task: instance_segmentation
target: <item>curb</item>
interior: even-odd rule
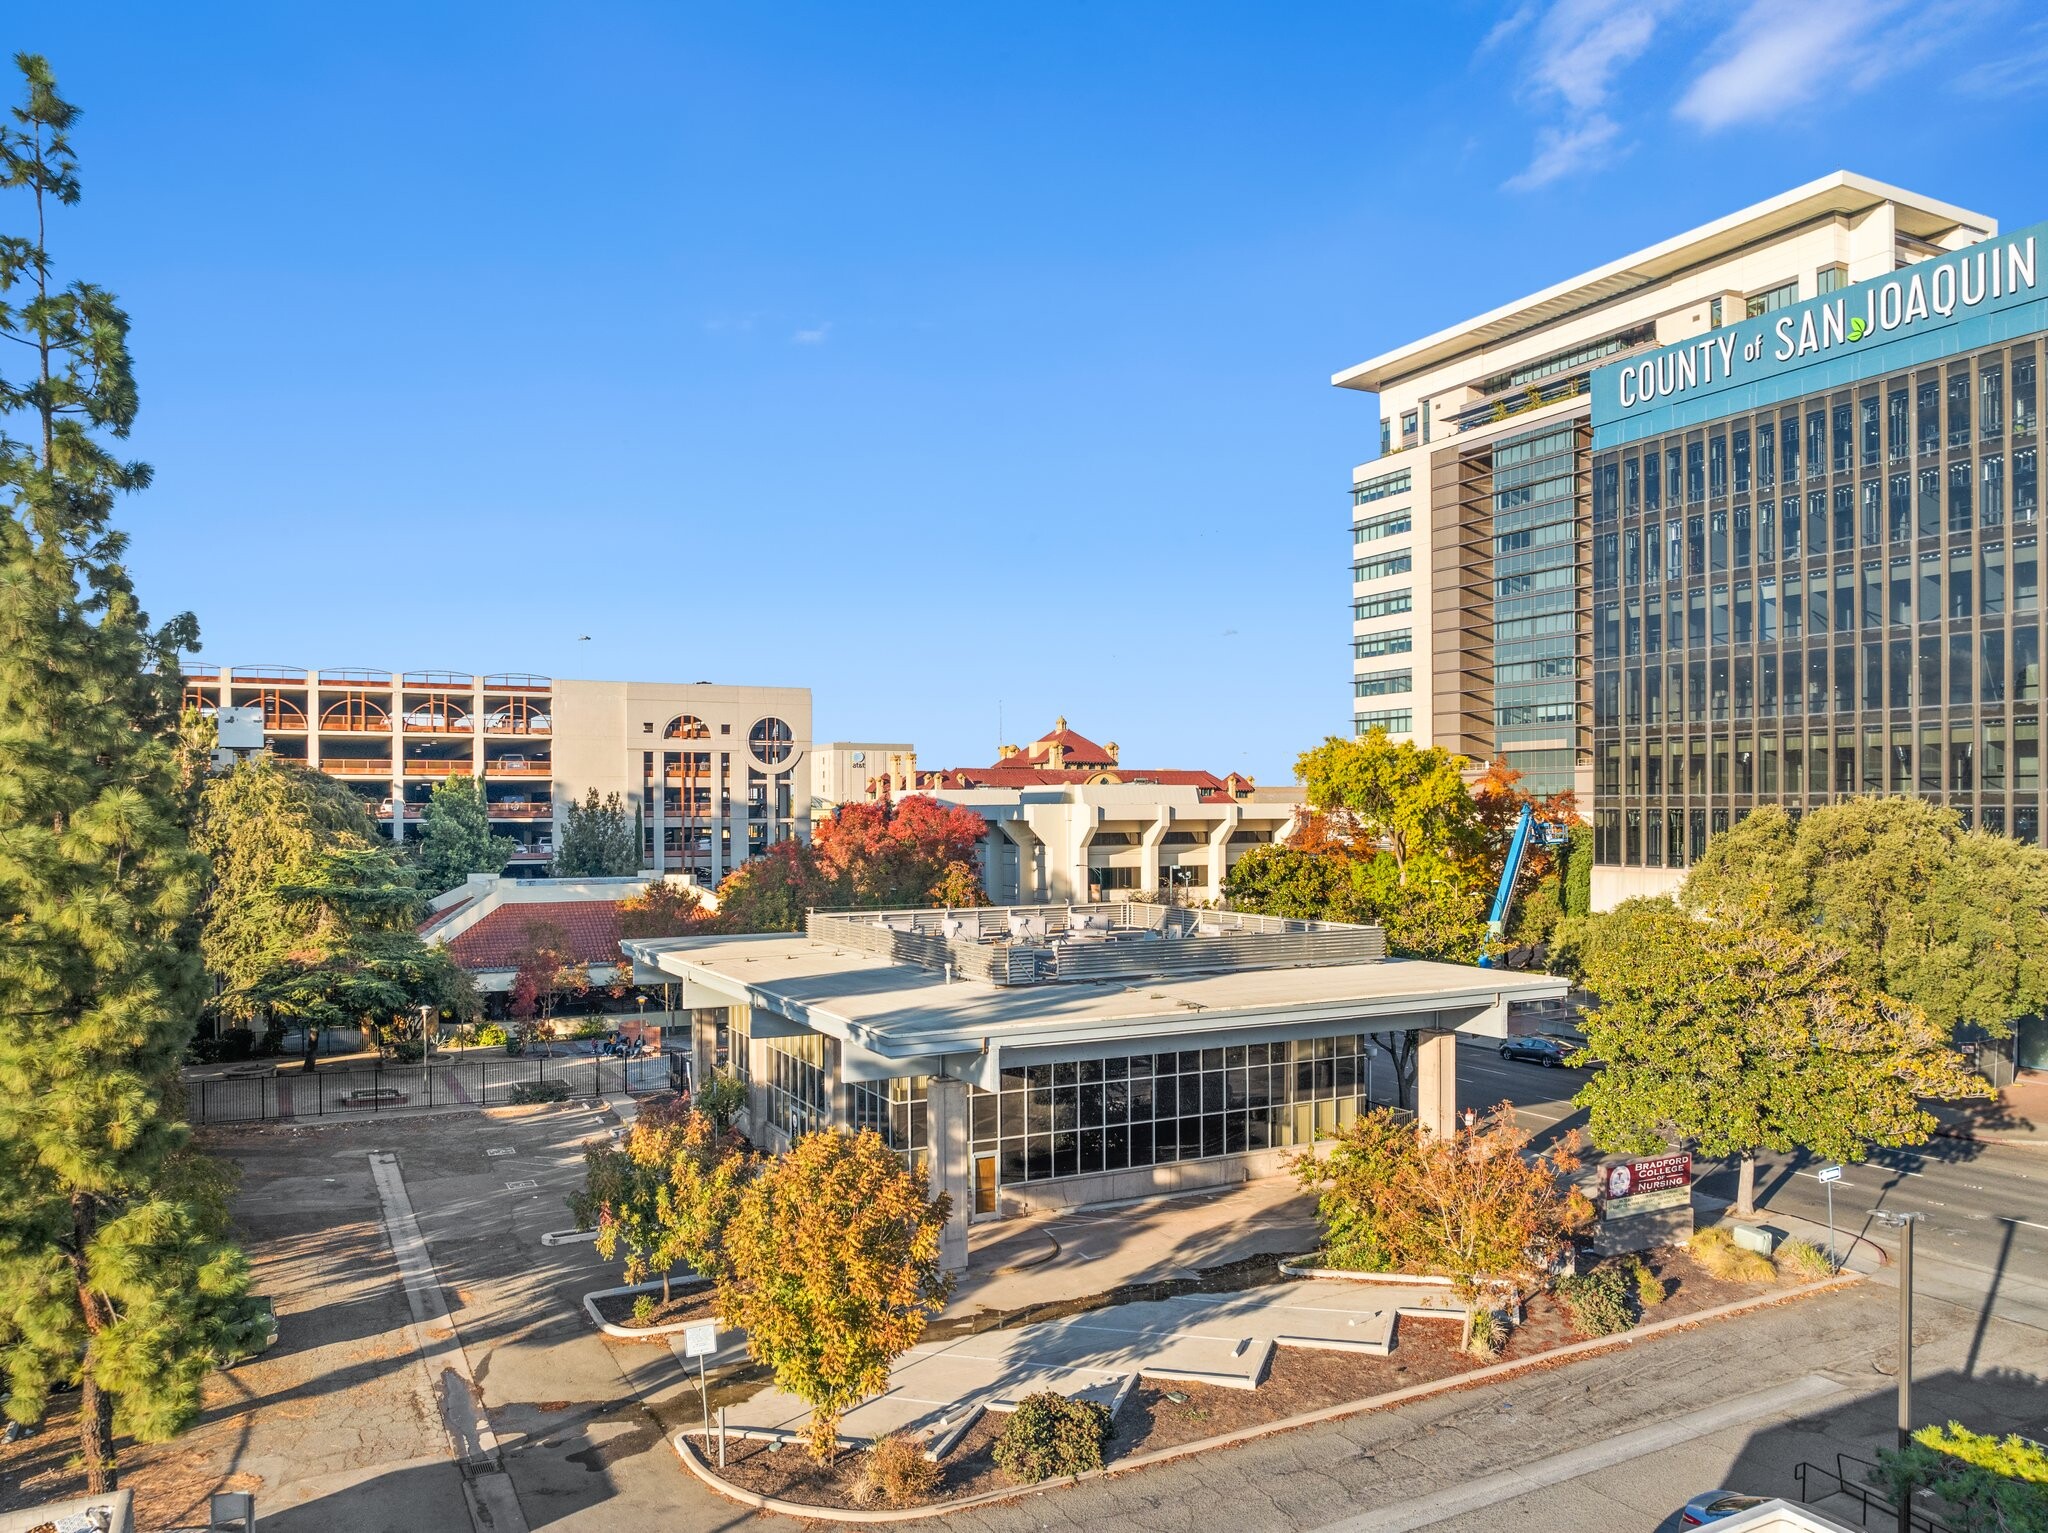
[[[1044,1232],[1048,1249],[1038,1254],[1000,1266],[983,1270],[985,1275],[992,1276],[1008,1275],[1030,1270],[1050,1262],[1061,1254],[1062,1248],[1056,1238],[1049,1232]]]
[[[659,1280],[590,1291],[582,1295],[582,1305],[590,1319],[603,1334],[630,1341],[657,1340],[684,1331],[702,1321],[678,1321],[650,1327],[632,1328],[619,1326],[605,1320],[594,1302],[600,1298],[659,1291],[663,1285]],[[694,1280],[688,1285],[679,1285],[671,1279],[671,1291],[680,1286],[688,1293],[694,1287],[709,1287],[700,1280]]]
[[[969,1509],[1143,1469],[1197,1453],[1240,1445],[1276,1434],[1350,1416],[1391,1408],[1415,1400],[1491,1382],[1562,1361],[1622,1348],[1700,1324],[1852,1286],[1866,1280],[1862,1273],[1846,1272],[1833,1278],[1719,1305],[1695,1314],[1641,1325],[1618,1335],[1582,1340],[1519,1359],[1489,1365],[1452,1376],[1123,1459],[1102,1469],[910,1508],[872,1510],[829,1507],[793,1502],[743,1489],[725,1480],[706,1462],[686,1431],[669,1440],[686,1467],[715,1492],[741,1505],[800,1519],[866,1524],[895,1523],[943,1517]]]
[[[1965,1142],[1991,1144],[2001,1146],[2048,1150],[2048,1138],[2034,1138],[1995,1134],[1988,1134],[1943,1126],[1935,1129],[1935,1136]]]

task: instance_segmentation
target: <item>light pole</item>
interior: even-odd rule
[[[1910,1212],[1880,1212],[1876,1216],[1881,1224],[1900,1231],[1898,1378],[1897,1395],[1897,1446],[1902,1452],[1909,1446],[1913,1429],[1911,1400],[1912,1382],[1912,1311],[1914,1228],[1921,1215]],[[1897,1512],[1899,1533],[1910,1533],[1911,1515],[1911,1492],[1902,1491]]]

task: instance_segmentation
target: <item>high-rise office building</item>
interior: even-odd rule
[[[1838,695],[1831,623],[1824,709],[1810,708],[1812,580],[1821,579],[1835,617],[1835,581],[1847,570],[1851,601],[1864,597],[1867,565],[1882,564],[1886,603],[1895,559],[1942,566],[1942,603],[1951,601],[1947,563],[1967,546],[1979,595],[1990,587],[1981,541],[1952,530],[1958,472],[1979,529],[1989,492],[2015,521],[2021,472],[2032,486],[2032,406],[2021,447],[2019,368],[2032,380],[2028,303],[2001,267],[2001,298],[1970,320],[1884,309],[1895,271],[1907,296],[1939,279],[1953,317],[1964,309],[1958,259],[1997,236],[1997,220],[1840,171],[1340,372],[1335,384],[1380,395],[1380,456],[1354,470],[1354,721],[1482,759],[1501,754],[1540,792],[1572,787],[1597,830],[1596,902],[1673,883],[1705,839],[1759,802],[1813,803],[1811,735],[1827,734],[1827,796],[1869,788],[1921,793],[1932,692],[1911,679],[1907,704],[1892,704],[1891,654],[1951,657],[1963,629],[1859,636],[1848,652],[1854,687]],[[1989,348],[2004,348],[1995,365],[1999,451],[1980,425],[1953,443],[1945,416],[1933,439],[1920,437],[1925,388],[1950,410],[1950,372]],[[1788,791],[1784,689],[1786,560],[1800,580],[1800,789]],[[1774,563],[1773,787],[1764,789],[1759,591],[1765,557]],[[1918,502],[1898,529],[1889,495],[1903,474],[1917,496],[1924,470],[1943,479],[1939,534],[1922,534]],[[1859,338],[1800,353],[1803,326],[1848,321],[1866,314]],[[1772,422],[1772,541],[1761,543],[1761,417]],[[1643,680],[1653,578],[1661,629],[1656,703]],[[1868,644],[1880,648],[1883,726],[1863,709]],[[1890,462],[1894,401],[1904,395],[1907,462]],[[1781,419],[1798,414],[1798,468],[1789,480]],[[2034,834],[2019,798],[2000,798],[2006,829]],[[1795,483],[1803,522],[1786,545],[1783,502]],[[1646,492],[1657,495],[1658,562],[1650,565]],[[1865,463],[1869,401],[1877,402],[1878,459]],[[1856,764],[1843,781],[1838,734],[1854,735]],[[1967,362],[1979,416],[1986,410],[1979,359]],[[1882,735],[1882,769],[1866,773],[1867,737]],[[1915,750],[1912,780],[1893,770],[1905,738]],[[1816,497],[1826,502],[1820,551],[1809,532]],[[1999,576],[2017,603],[2017,550]],[[1656,441],[1655,492],[1644,482],[1648,438]],[[2024,639],[2000,634],[2008,674]],[[1659,852],[1649,859],[1653,771]],[[1976,683],[1986,630],[1971,626]],[[1819,470],[1805,431],[1821,421]],[[1920,462],[1922,440],[1936,440],[1938,461]],[[1944,764],[1956,724],[1943,712]],[[1787,322],[1795,352],[1775,358]],[[1992,806],[1975,784],[1969,813]],[[1874,505],[1879,538],[1863,540]]]

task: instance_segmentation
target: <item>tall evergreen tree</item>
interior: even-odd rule
[[[491,834],[482,782],[473,775],[452,775],[433,785],[425,811],[416,862],[424,891],[431,897],[457,887],[472,873],[498,872],[517,848],[513,838]]]
[[[641,837],[636,816],[615,791],[600,798],[597,788],[591,788],[582,802],[570,799],[563,816],[552,870],[557,877],[597,877],[629,875],[641,869]]]
[[[178,1196],[173,1162],[188,1135],[174,1108],[177,1071],[200,1002],[201,972],[190,938],[202,872],[181,825],[186,808],[173,748],[180,683],[174,657],[197,640],[189,615],[152,632],[121,561],[127,540],[109,525],[115,496],[147,485],[148,467],[117,458],[106,439],[126,437],[137,409],[124,314],[110,293],[87,282],[60,283],[46,244],[49,214],[81,195],[68,132],[76,115],[41,56],[16,55],[26,95],[0,130],[0,187],[28,195],[31,233],[0,235],[0,328],[21,367],[0,372],[0,1189],[0,1336],[12,1417],[38,1421],[57,1387],[78,1385],[81,1459],[90,1490],[114,1485],[116,1433],[168,1438],[197,1416],[203,1375],[236,1347],[248,1318],[244,1259],[221,1239],[218,1211]],[[26,440],[4,427],[25,416]]]

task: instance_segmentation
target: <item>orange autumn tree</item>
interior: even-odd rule
[[[814,827],[811,842],[782,841],[738,868],[719,886],[717,923],[726,932],[801,930],[808,909],[919,907],[960,908],[987,904],[976,859],[978,845],[988,827],[976,813],[915,794],[902,800],[847,804]]]
[[[772,1370],[777,1386],[811,1406],[808,1449],[822,1463],[836,1454],[838,1423],[845,1410],[886,1387],[892,1362],[921,1338],[929,1317],[945,1306],[952,1280],[940,1267],[940,1238],[951,1208],[948,1197],[927,1198],[926,1183],[870,1129],[853,1136],[827,1132],[806,1135],[749,1182],[724,1233],[723,1265],[719,1275],[718,1314],[723,1323],[746,1330],[750,1354]]]
[[[1511,1105],[1503,1103],[1467,1129],[1443,1136],[1419,1132],[1412,1117],[1387,1109],[1368,1110],[1340,1135],[1325,1159],[1306,1152],[1293,1162],[1297,1177],[1318,1193],[1326,1263],[1334,1268],[1447,1276],[1467,1308],[1461,1348],[1471,1344],[1474,1314],[1487,1287],[1506,1284],[1519,1293],[1536,1272],[1560,1256],[1572,1234],[1591,1224],[1592,1205],[1568,1183],[1580,1165],[1580,1142],[1575,1130],[1535,1156],[1525,1155],[1531,1136],[1517,1126]]]

